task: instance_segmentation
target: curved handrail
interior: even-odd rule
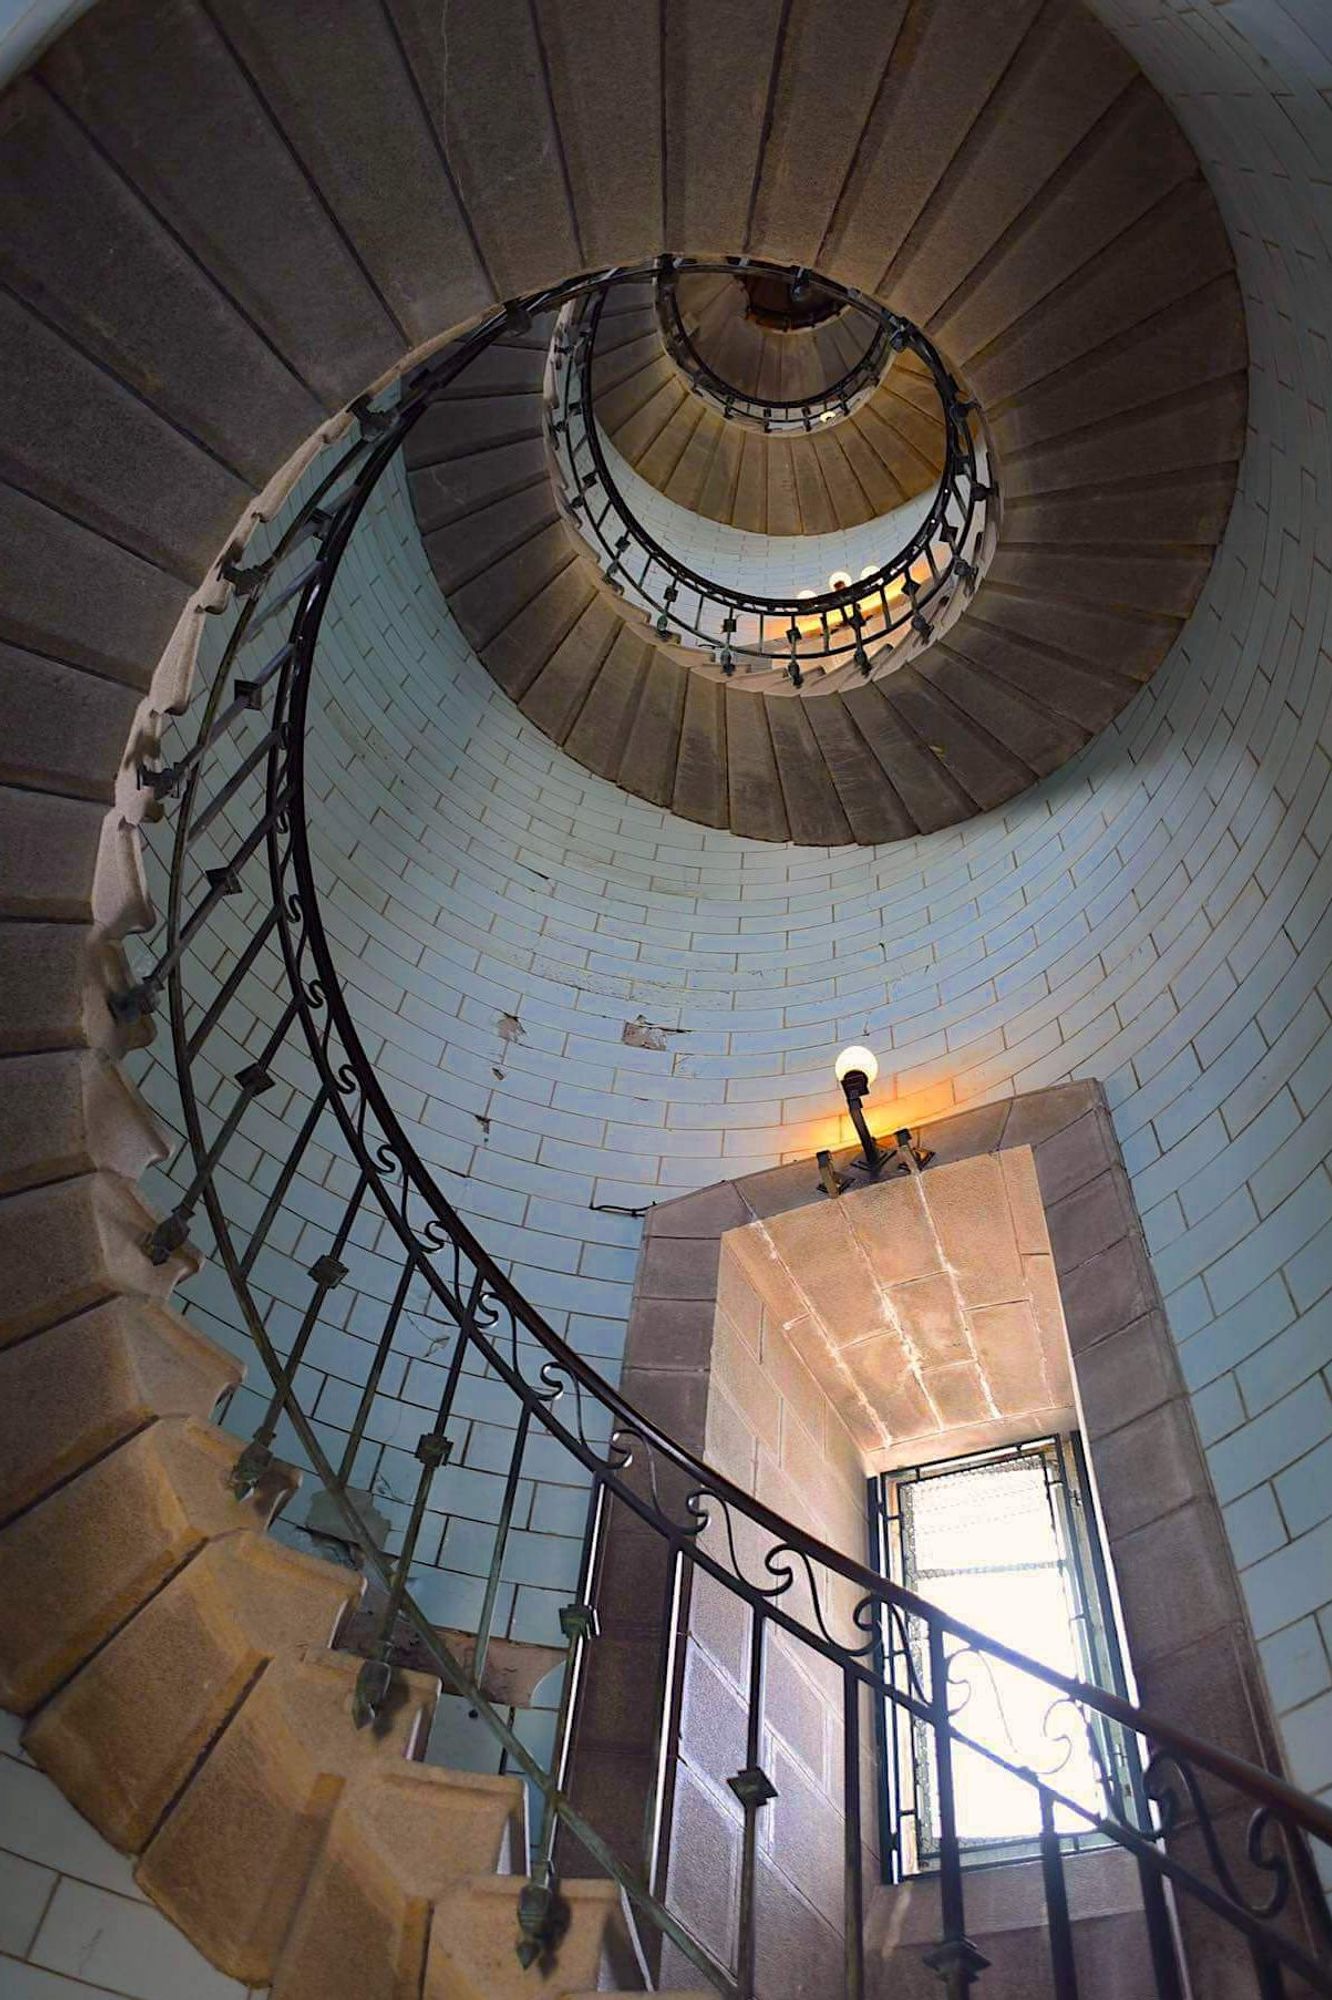
[[[617,591],[628,591],[651,614],[657,634],[708,654],[726,678],[738,671],[784,674],[800,689],[807,668],[852,665],[866,678],[885,665],[902,663],[913,646],[930,643],[958,592],[974,591],[979,575],[979,551],[998,496],[988,463],[982,476],[972,424],[975,411],[933,345],[910,323],[895,319],[889,338],[898,351],[912,350],[925,364],[939,394],[945,442],[943,467],[925,517],[906,542],[871,572],[841,588],[803,594],[768,595],[721,584],[671,552],[644,525],[626,499],[611,464],[596,416],[595,368],[600,320],[616,285],[641,278],[641,272],[614,271],[583,293],[558,330],[553,350],[562,357],[553,382],[549,433],[572,522]],[[716,272],[716,262],[689,260],[689,271]]]
[[[657,312],[664,345],[695,391],[709,401],[723,418],[771,434],[809,434],[831,419],[845,419],[878,389],[890,356],[906,344],[902,335],[907,323],[845,287],[820,278],[819,288],[864,316],[870,323],[870,336],[864,351],[837,379],[811,396],[800,398],[765,398],[726,381],[699,350],[696,337],[689,331],[677,292],[677,259],[663,260],[656,287]],[[748,270],[779,272],[781,268],[746,259],[729,267],[738,280]]]
[[[385,1597],[376,1640],[358,1686],[358,1714],[368,1721],[385,1698],[399,1621],[409,1624],[449,1687],[466,1695],[548,1806],[522,1949],[543,1950],[552,1933],[555,1828],[566,1826],[652,1923],[724,1992],[749,1996],[753,1970],[742,1935],[736,1979],[691,1937],[641,1871],[613,1852],[569,1796],[566,1779],[573,1706],[591,1629],[572,1616],[555,1756],[548,1767],[535,1757],[484,1690],[484,1659],[502,1556],[500,1535],[472,1666],[458,1659],[415,1602],[409,1583],[415,1552],[412,1527],[396,1557],[387,1554],[350,1486],[351,1459],[334,1468],[296,1391],[304,1340],[345,1269],[338,1260],[368,1199],[399,1246],[402,1275],[376,1360],[389,1352],[407,1287],[419,1280],[456,1330],[438,1417],[418,1447],[417,1524],[447,1449],[452,1398],[469,1356],[506,1384],[517,1410],[510,1496],[534,1425],[556,1441],[591,1483],[575,1614],[591,1602],[606,1506],[613,1501],[646,1523],[672,1555],[743,1600],[760,1644],[769,1627],[786,1633],[839,1669],[845,1690],[863,1689],[929,1729],[942,1759],[963,1747],[1035,1788],[1051,1831],[1042,1853],[1057,1865],[1056,1805],[1134,1854],[1157,1896],[1166,1880],[1225,1918],[1267,1966],[1285,1967],[1332,1993],[1332,1962],[1272,1927],[1296,1889],[1319,1910],[1301,1835],[1332,1843],[1332,1813],[1288,1784],[1101,1689],[1047,1667],[991,1639],[802,1530],[713,1470],[642,1413],[557,1334],[528,1302],[446,1199],[395,1114],[357,1030],[322,921],[307,820],[304,747],[318,640],[342,559],[377,482],[432,400],[509,326],[596,292],[606,273],[540,294],[486,320],[428,365],[392,411],[361,411],[362,432],[295,514],[266,562],[247,572],[229,564],[242,608],[205,701],[195,744],[176,766],[142,773],[161,799],[178,795],[164,951],[140,984],[114,1004],[121,1015],[147,1014],[168,993],[173,1050],[194,1174],[181,1200],[144,1245],[160,1263],[185,1241],[194,1209],[202,1202],[246,1326],[274,1386],[269,1410],[233,1473],[237,1490],[249,1490],[271,1460],[278,1418],[285,1413]],[[1163,1825],[1152,1825],[1143,1795],[1132,1818],[1103,1770],[1109,1810],[1100,1812],[966,1731],[950,1701],[949,1661],[971,1653],[1049,1688],[1056,1704],[1151,1742],[1147,1794],[1163,1802]],[[250,1279],[257,1245],[323,1113],[342,1135],[356,1179],[330,1251],[310,1266],[311,1306],[286,1355],[278,1352]],[[271,1079],[266,1065],[298,1025],[320,1085],[261,1221],[242,1248],[217,1175],[226,1147]],[[210,1140],[194,1081],[194,1062],[261,951],[276,940],[289,996],[277,1026],[237,1079],[236,1100]],[[265,859],[269,889],[249,945],[193,1025],[184,974],[192,942],[256,858]],[[1260,1905],[1240,1887],[1218,1843],[1199,1773],[1240,1793],[1253,1809],[1247,1858],[1273,1879],[1271,1895]],[[193,912],[184,914],[187,860],[252,777],[263,777],[262,809],[254,825],[205,877],[209,886]],[[242,648],[275,610],[295,601],[287,638],[263,669],[223,697]],[[247,717],[264,733],[201,810],[204,768]],[[1165,1839],[1183,1810],[1203,1827],[1215,1882],[1182,1864]],[[260,611],[278,570],[306,538],[318,544],[315,560]],[[883,1673],[884,1630],[896,1634],[913,1665],[906,1686],[893,1687]],[[821,1577],[850,1585],[856,1599],[841,1637]],[[768,1538],[758,1576],[737,1551],[737,1523]],[[745,1800],[747,1852],[762,1800]],[[519,1335],[536,1356],[534,1380]]]

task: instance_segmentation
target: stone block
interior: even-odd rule
[[[1180,1393],[1177,1371],[1173,1364],[1168,1333],[1160,1314],[1149,1314],[1079,1352],[1078,1382],[1086,1435],[1093,1441],[1172,1399]]]
[[[1059,1265],[1059,1288],[1070,1344],[1075,1356],[1099,1339],[1139,1320],[1158,1304],[1146,1260],[1134,1240],[1125,1236],[1072,1270]]]
[[[717,1237],[655,1236],[645,1239],[638,1277],[638,1296],[643,1299],[712,1300],[716,1297],[719,1245]]]

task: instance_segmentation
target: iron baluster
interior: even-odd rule
[[[322,572],[323,557],[316,557],[311,563],[270,598],[266,598],[262,608],[255,617],[250,628],[251,636],[258,631],[302,593],[308,583]]]
[[[687,1642],[685,1626],[689,1596],[684,1548],[672,1544],[668,1550],[656,1685],[662,1690],[656,1713],[651,1750],[651,1779],[644,1804],[643,1850],[647,1883],[658,1893],[664,1892],[668,1853],[667,1831],[669,1827],[678,1755],[678,1732],[684,1658]]]
[[[351,1483],[355,1461],[401,1318],[415,1272],[413,1260],[406,1259],[378,1340],[336,1474],[338,1486],[345,1488]],[[476,1677],[482,1678],[478,1667]]]
[[[391,1657],[394,1637],[406,1594],[408,1581],[436,1472],[451,1460],[453,1444],[446,1434],[482,1282],[478,1276],[473,1282],[466,1315],[458,1328],[432,1430],[420,1434],[413,1454],[421,1465],[401,1550],[392,1568],[389,1588],[373,1650],[359,1672],[353,1702],[353,1718],[358,1728],[374,1723],[392,1682]]]
[[[138,992],[157,993],[223,898],[239,893],[241,872],[273,826],[285,815],[290,803],[290,792],[284,789],[276,802],[245,838],[240,847],[225,863],[205,870],[208,888],[172,943],[128,996],[119,996],[124,1004]],[[113,1001],[113,1011],[121,1011]]]
[[[957,1831],[953,1761],[953,1729],[948,1700],[948,1669],[944,1630],[935,1616],[928,1623],[930,1722],[936,1774],[939,1822],[939,1872],[942,1938],[940,1944],[924,1954],[925,1963],[937,1973],[951,2000],[966,2000],[974,1981],[989,1963],[966,1936],[960,1843]]]
[[[287,1004],[258,1057],[242,1069],[235,1078],[238,1088],[230,1109],[176,1207],[147,1235],[145,1251],[153,1265],[161,1265],[187,1241],[188,1226],[206,1185],[210,1183],[250,1104],[274,1083],[269,1064],[291,1026],[297,1012],[294,999]]]
[[[186,1056],[192,1062],[234,999],[246,974],[276,929],[279,914],[274,910],[266,910],[258,928],[210,1001],[202,1017],[190,1032],[190,1039],[186,1044]]]
[[[247,1277],[263,1245],[327,1105],[329,1096],[328,1084],[321,1083],[292,1145],[289,1149],[263,1210],[240,1258],[240,1272]]]
[[[1261,1944],[1253,1943],[1251,1947],[1251,1954],[1259,1992],[1260,2000],[1286,2000],[1287,1987],[1282,1966]]]
[[[1061,1843],[1055,1827],[1051,1795],[1044,1785],[1038,1788],[1041,1827],[1040,1836],[1041,1862],[1054,1986],[1054,2000],[1078,2000],[1079,1991]]]
[[[205,831],[215,818],[231,801],[271,751],[282,742],[284,731],[279,725],[266,733],[248,754],[242,763],[203,810],[192,819],[188,832],[190,845]]]
[[[767,1617],[761,1606],[753,1606],[750,1629],[750,1650],[746,1720],[746,1767],[727,1781],[741,1805],[743,1816],[741,1873],[738,1917],[737,2000],[754,2000],[757,1962],[756,1912],[757,1886],[757,1814],[777,1797],[777,1790],[761,1766],[762,1718],[765,1694]]]
[[[555,1748],[547,1785],[543,1787],[542,1827],[528,1886],[520,1893],[517,1955],[524,1968],[554,1959],[567,1917],[567,1907],[560,1896],[555,1867],[555,1846],[559,1825],[559,1806],[565,1797],[574,1726],[587,1648],[599,1633],[598,1615],[592,1602],[592,1587],[599,1563],[606,1499],[605,1484],[595,1481],[585,1522],[575,1598],[559,1611],[560,1628],[566,1642],[566,1656],[554,1733]]]
[[[316,1259],[307,1272],[313,1283],[313,1291],[289,1351],[282,1365],[282,1378],[270,1400],[263,1419],[251,1441],[242,1452],[231,1475],[231,1487],[241,1498],[253,1490],[274,1459],[272,1449],[283,1407],[321,1313],[326,1296],[346,1279],[349,1270],[340,1260],[368,1185],[365,1174],[358,1175],[353,1194],[346,1204],[331,1249]]]
[[[864,1941],[863,1848],[861,1816],[860,1725],[861,1682],[853,1673],[843,1671],[844,1852],[845,1887],[844,1926],[844,2000],[863,2000],[865,1989]]]
[[[1179,1969],[1175,1933],[1167,1903],[1165,1886],[1161,1872],[1141,1855],[1138,1859],[1138,1875],[1157,2000],[1184,2000],[1184,1992]]]
[[[494,1614],[508,1543],[521,1469],[532,1413],[528,1407],[521,1410],[510,1455],[481,1611],[478,1618],[473,1673],[476,1680],[482,1682],[491,1639]]]

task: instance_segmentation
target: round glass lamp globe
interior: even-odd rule
[[[842,1050],[835,1061],[835,1077],[840,1084],[851,1071],[864,1073],[868,1084],[872,1085],[878,1073],[877,1060],[872,1051],[865,1047],[853,1045]]]

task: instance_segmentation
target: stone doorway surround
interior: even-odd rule
[[[921,1128],[917,1137],[936,1156],[926,1172],[983,1155],[1030,1147],[1065,1321],[1083,1435],[1089,1452],[1139,1700],[1144,1708],[1240,1757],[1279,1771],[1279,1752],[1239,1585],[1103,1092],[1097,1082],[1069,1083],[967,1111]],[[826,1202],[814,1160],[802,1160],[686,1195],[649,1211],[640,1255],[620,1385],[627,1397],[688,1449],[706,1458],[710,1385],[725,1235]],[[663,1646],[665,1594],[650,1571],[652,1539],[612,1509],[598,1595],[603,1642],[594,1651],[579,1721],[574,1765],[586,1809],[614,1840],[634,1840],[656,1757],[646,1673]],[[802,1959],[812,1952],[808,1901],[781,1928]],[[721,1824],[690,1828],[689,1846],[717,1857]],[[1215,1965],[1216,1994],[1231,1992],[1229,1976]],[[835,1923],[827,1929],[824,1951],[841,1949]],[[699,1793],[691,1786],[688,1810],[697,1819]],[[1217,1821],[1228,1847],[1238,1830]],[[799,1888],[786,1884],[788,1919]],[[700,1643],[688,1618],[688,1653]]]

